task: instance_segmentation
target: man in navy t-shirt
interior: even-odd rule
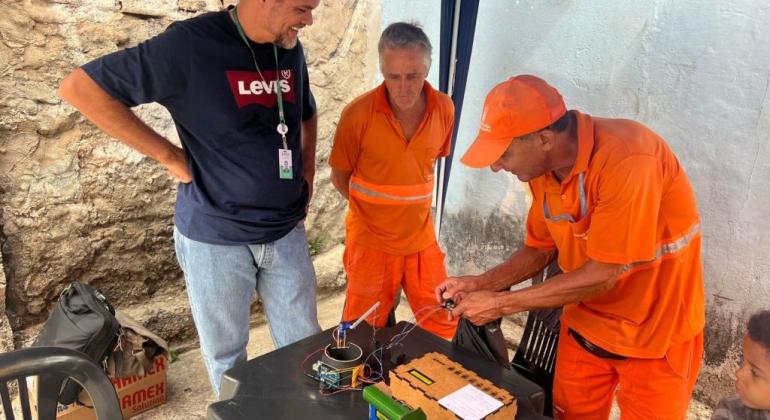
[[[262,300],[275,346],[279,348],[319,331],[316,309],[316,280],[307,245],[303,222],[313,185],[317,121],[315,101],[310,90],[304,52],[297,38],[299,30],[313,22],[312,12],[320,0],[241,0],[237,8],[207,14],[172,24],[165,32],[136,46],[97,59],[72,72],[61,84],[60,95],[108,134],[166,167],[170,175],[180,180],[176,202],[174,238],[177,257],[185,276],[191,307],[213,389],[218,394],[222,372],[246,358],[250,299],[255,288]],[[169,110],[182,143],[181,150],[138,119],[129,107],[156,101]]]

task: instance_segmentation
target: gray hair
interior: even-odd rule
[[[397,22],[389,25],[383,32],[378,44],[378,51],[381,55],[385,48],[395,48],[400,49],[416,47],[422,48],[425,52],[428,63],[431,63],[432,46],[430,41],[425,33],[417,23],[401,22]]]

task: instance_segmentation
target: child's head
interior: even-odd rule
[[[743,363],[736,373],[736,389],[741,400],[746,406],[757,409],[770,410],[770,309],[754,314],[749,320],[747,333],[743,340]]]

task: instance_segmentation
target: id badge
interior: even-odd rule
[[[293,179],[292,156],[292,151],[289,149],[279,149],[278,161],[279,167],[279,179]]]

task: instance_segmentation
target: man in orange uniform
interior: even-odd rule
[[[618,384],[618,402],[624,419],[683,419],[699,369],[703,347],[704,301],[700,250],[701,244],[700,223],[693,192],[683,168],[664,140],[649,129],[634,121],[593,117],[574,110],[567,111],[560,94],[540,78],[523,74],[498,85],[487,96],[478,137],[462,159],[464,164],[478,168],[489,166],[494,172],[504,170],[529,183],[532,195],[524,247],[513,253],[509,259],[481,275],[450,278],[436,289],[437,300],[452,299],[458,304],[452,314],[482,324],[503,315],[543,308],[564,306],[554,382],[554,415],[561,419],[607,419]],[[509,292],[509,287],[533,276],[556,256],[564,273],[535,286]]]
[[[457,322],[448,320],[445,313],[431,313],[429,307],[436,307],[433,296],[434,290],[447,276],[444,266],[444,255],[436,241],[431,214],[434,163],[437,157],[448,156],[454,119],[454,107],[449,97],[433,89],[426,79],[431,60],[431,44],[424,32],[417,26],[406,23],[395,23],[385,28],[378,45],[381,70],[384,78],[383,84],[357,98],[344,109],[337,127],[330,160],[332,183],[350,203],[346,221],[346,247],[343,259],[348,281],[343,320],[356,320],[378,300],[381,304],[375,314],[367,319],[375,326],[383,326],[402,286],[418,321],[424,328],[444,338],[452,338]]]

